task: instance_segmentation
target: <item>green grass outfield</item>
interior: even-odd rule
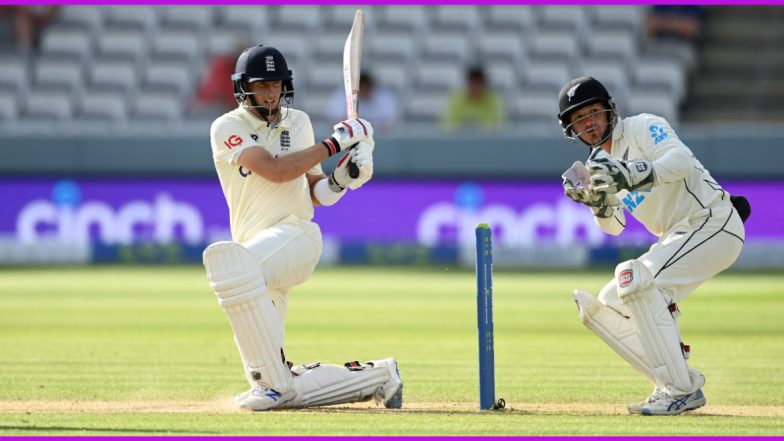
[[[474,273],[450,268],[419,269],[363,267],[318,269],[313,279],[290,294],[286,355],[297,364],[318,360],[333,363],[395,356],[405,383],[404,409],[391,411],[370,403],[309,410],[252,413],[231,408],[230,398],[247,387],[227,319],[213,297],[201,267],[104,267],[0,270],[0,435],[151,435],[155,434],[336,435],[775,435],[784,434],[784,381],[779,371],[784,363],[784,275],[733,273],[711,280],[681,304],[684,341],[692,345],[691,364],[705,372],[708,407],[679,417],[642,417],[625,415],[625,403],[642,399],[651,391],[644,378],[627,365],[580,323],[569,293],[574,286],[597,292],[612,272],[496,272],[495,280],[496,395],[505,399],[509,408],[500,412],[477,412],[477,341]]]

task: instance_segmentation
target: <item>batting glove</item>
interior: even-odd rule
[[[353,118],[342,121],[334,126],[334,131],[333,135],[322,142],[328,150],[328,156],[332,156],[342,151],[345,151],[361,141],[365,141],[372,138],[373,134],[373,127],[368,121],[358,118]]]
[[[365,141],[358,143],[357,147],[351,149],[342,157],[337,166],[330,176],[328,180],[329,187],[336,193],[341,192],[347,188],[354,190],[360,187],[370,180],[373,174],[373,168],[372,147]],[[359,171],[358,177],[352,177],[350,173],[350,164],[355,164]]]

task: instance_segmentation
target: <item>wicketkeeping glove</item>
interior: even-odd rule
[[[593,196],[589,205],[594,215],[600,218],[607,218],[611,217],[615,209],[619,206],[619,201],[616,195],[604,193],[593,193]]]
[[[590,184],[590,175],[587,169],[583,163],[579,161],[575,161],[571,167],[562,174],[564,193],[570,198],[577,202],[585,204],[589,198],[589,192],[588,188]]]
[[[577,202],[590,207],[596,217],[606,218],[611,216],[615,207],[619,205],[618,198],[611,194],[595,192],[591,185],[591,177],[587,168],[579,161],[577,161],[562,175],[564,192],[568,197]]]
[[[602,156],[588,161],[587,165],[591,178],[591,187],[594,192],[614,194],[624,189],[631,191],[640,191],[649,189],[656,185],[656,177],[653,165],[648,160],[638,159],[628,161],[618,160],[608,156]]]

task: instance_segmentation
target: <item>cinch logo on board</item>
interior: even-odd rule
[[[237,146],[241,145],[243,141],[242,138],[237,135],[231,135],[224,143],[225,146],[230,149]]]
[[[16,220],[16,235],[19,242],[32,244],[42,241],[51,241],[64,244],[88,244],[96,240],[106,244],[128,244],[139,242],[169,243],[179,241],[194,244],[202,243],[206,239],[203,217],[196,207],[188,203],[176,200],[166,192],[158,192],[149,200],[137,199],[129,201],[115,208],[104,201],[96,200],[82,201],[82,191],[78,184],[68,179],[54,184],[51,200],[40,199],[32,201],[21,209]]]
[[[631,284],[633,280],[633,271],[631,270],[624,270],[618,275],[618,279],[619,287],[624,288]]]
[[[435,203],[424,209],[417,222],[417,240],[420,244],[431,246],[446,243],[454,243],[468,245],[474,243],[475,228],[478,223],[483,222],[494,226],[494,240],[497,244],[510,247],[525,246],[547,243],[568,246],[581,241],[593,246],[605,243],[607,237],[595,223],[591,212],[565,198],[560,198],[555,202],[541,202],[532,204],[521,210],[506,204],[485,204],[483,191],[478,185],[471,183],[463,183],[455,191],[454,202],[441,202]]]

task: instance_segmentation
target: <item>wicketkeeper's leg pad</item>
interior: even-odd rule
[[[226,312],[234,333],[236,342],[250,378],[256,383],[281,393],[288,391],[291,387],[291,371],[282,358],[283,339],[284,331],[280,317],[268,293],[261,268],[251,253],[241,245],[234,242],[225,241],[212,244],[203,252],[203,262],[207,272],[208,278],[220,304]]]
[[[619,297],[628,309],[631,321],[638,334],[640,341],[652,368],[657,384],[663,387],[671,396],[679,396],[693,393],[696,389],[691,379],[681,344],[678,326],[669,308],[669,303],[665,296],[655,285],[653,274],[643,263],[637,260],[630,260],[617,265],[615,273],[618,285]]]
[[[597,335],[619,355],[647,378],[655,385],[656,381],[653,369],[641,344],[638,335],[629,318],[625,317],[613,309],[603,304],[591,294],[581,290],[574,290],[572,294],[579,311],[579,317],[585,326]]]
[[[399,403],[392,403],[393,397],[402,391],[402,382],[397,371],[397,365],[394,359],[389,358],[384,360],[370,361],[364,364],[356,362],[347,362],[345,366],[313,364],[296,366],[292,369],[294,373],[293,384],[297,393],[295,399],[284,407],[307,407],[366,401],[376,397],[377,402],[382,402],[388,407],[400,407],[402,403],[402,397]]]

